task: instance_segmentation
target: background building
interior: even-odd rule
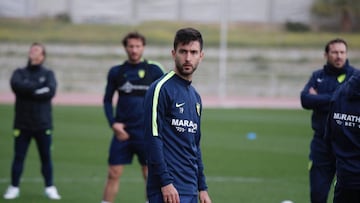
[[[53,17],[59,15],[68,15],[73,23],[121,23],[125,24],[156,20],[194,21],[203,22],[217,22],[221,19],[223,12],[221,8],[222,4],[227,4],[227,15],[230,22],[249,22],[272,23],[297,22],[310,23],[311,19],[310,10],[313,0],[290,1],[288,0],[215,0],[158,0],[104,0],[100,1],[96,0],[2,0],[0,3],[0,17],[31,18],[42,17],[46,16]]]
[[[247,27],[259,24],[268,25],[275,28],[289,22],[312,26],[313,21],[310,9],[314,0],[187,0],[70,0],[0,0],[0,17],[26,19],[39,18],[64,18],[78,24],[87,23],[136,24],[148,21],[173,21],[194,22],[219,24],[221,28],[220,46],[206,47],[206,58],[201,65],[201,70],[195,76],[194,84],[202,95],[213,100],[229,103],[233,100],[242,101],[246,98],[257,98],[274,100],[289,99],[296,102],[297,107],[300,107],[299,94],[310,74],[316,68],[320,68],[323,63],[323,48],[279,47],[247,47],[227,48],[225,39],[222,34],[227,23],[240,24],[244,23]],[[106,75],[109,67],[121,62],[126,56],[120,43],[108,44],[75,44],[50,43],[46,45],[49,56],[46,62],[49,67],[55,69],[59,83],[59,96],[63,93],[78,94],[94,94],[100,98],[104,90]],[[9,79],[14,68],[26,63],[26,56],[29,44],[5,41],[0,44],[0,102],[8,95],[12,96]],[[144,56],[162,63],[167,70],[172,67],[173,62],[169,55],[171,47],[165,47],[150,45],[146,49]],[[360,67],[359,63],[360,50],[351,49],[349,57],[354,66]],[[270,36],[281,42],[281,36]],[[329,38],[325,37],[322,41],[326,42]]]

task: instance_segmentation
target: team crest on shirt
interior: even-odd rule
[[[338,82],[341,83],[346,79],[346,74],[342,74],[338,76],[337,79]]]
[[[200,103],[196,103],[196,110],[199,117],[200,115]]]
[[[142,69],[138,71],[138,74],[139,78],[144,78],[145,74],[145,70]]]

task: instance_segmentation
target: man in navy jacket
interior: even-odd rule
[[[307,83],[301,93],[301,103],[304,109],[312,110],[312,114],[311,123],[314,134],[311,142],[309,159],[310,181],[310,195],[311,203],[327,203],[328,194],[335,174],[335,159],[329,148],[323,140],[326,120],[328,114],[330,101],[334,91],[353,74],[354,68],[349,63],[347,56],[347,43],[342,39],[333,39],[326,44],[324,55],[327,61],[323,68],[313,72],[312,75]]]
[[[172,55],[175,62],[175,68],[164,76],[151,85],[145,97],[144,107],[145,109],[145,139],[147,155],[148,167],[147,195],[150,203],[197,203],[199,198],[201,203],[211,203],[207,190],[200,147],[200,140],[201,136],[200,125],[202,105],[200,96],[191,84],[192,80],[192,76],[203,58],[203,40],[200,32],[192,28],[185,28],[177,31],[174,41],[174,48],[172,51]]]
[[[336,158],[336,175],[337,179],[335,188],[334,199],[334,203],[360,203],[360,72],[356,71],[351,79],[336,91],[332,100],[326,131],[326,138],[332,148]]]
[[[53,166],[51,156],[52,132],[53,125],[52,116],[52,107],[51,103],[52,99],[55,95],[57,84],[54,72],[43,65],[46,57],[45,47],[39,43],[34,43],[30,46],[28,63],[26,67],[16,69],[13,73],[10,81],[11,87],[16,97],[15,106],[14,133],[14,157],[11,170],[11,184],[7,189],[4,195],[4,199],[16,199],[20,194],[20,183],[25,161],[26,155],[32,139],[36,141],[38,151],[40,156],[41,164],[41,172],[44,178],[45,186],[45,193],[49,199],[62,199],[53,183]]]

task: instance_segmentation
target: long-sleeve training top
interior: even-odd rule
[[[52,115],[51,100],[55,95],[57,84],[53,71],[41,65],[29,65],[23,68],[19,68],[14,71],[10,80],[11,87],[16,96],[14,128],[25,130],[44,130],[53,128],[52,119]]]
[[[200,143],[201,132],[200,131],[200,124],[202,108],[201,98],[189,81],[183,79],[176,75],[174,71],[171,71],[155,83],[151,85],[146,95],[145,102],[145,142],[147,153],[149,173],[148,178],[147,191],[149,195],[161,192],[161,187],[172,183],[178,191],[180,195],[197,195],[199,191],[207,189],[205,178],[203,164],[201,156]]]
[[[143,105],[144,96],[151,83],[162,76],[164,72],[160,64],[152,61],[143,60],[141,63],[135,64],[128,63],[127,61],[120,65],[112,67],[108,72],[107,81],[105,92],[103,99],[103,106],[107,120],[110,126],[115,122],[123,122],[126,126],[127,130],[134,131],[137,133],[131,133],[132,137],[138,135],[143,137],[139,131],[143,128],[143,116],[144,112]],[[113,106],[113,97],[116,90],[118,93],[118,98],[115,113]]]
[[[331,142],[332,150],[336,156],[337,182],[340,186],[348,188],[360,189],[360,72],[356,71],[349,81],[342,86],[334,93],[334,97],[332,99],[326,132],[326,139]]]
[[[303,108],[312,110],[312,116],[311,123],[312,127],[315,132],[315,136],[324,137],[324,128],[326,121],[327,116],[329,109],[330,100],[335,90],[344,82],[348,80],[353,73],[354,69],[351,65],[350,67],[348,59],[342,69],[336,68],[329,64],[325,64],[323,68],[313,72],[308,82],[303,89],[301,93],[301,103]],[[308,90],[312,87],[317,91],[317,95],[310,94]]]

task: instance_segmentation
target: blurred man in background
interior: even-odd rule
[[[311,124],[314,134],[311,142],[309,159],[310,197],[312,203],[326,203],[328,198],[328,194],[335,175],[335,158],[330,148],[324,141],[324,134],[326,121],[329,111],[330,100],[335,90],[343,83],[350,78],[354,71],[347,58],[347,44],[345,40],[341,39],[334,39],[326,43],[324,57],[325,55],[326,63],[321,70],[319,69],[313,72],[309,80],[306,84],[301,93],[301,103],[303,108],[306,109],[312,110]]]
[[[13,73],[10,81],[11,87],[16,97],[15,108],[14,131],[14,157],[11,170],[11,183],[4,195],[4,199],[16,199],[20,194],[20,180],[23,170],[24,162],[31,140],[35,139],[39,153],[41,162],[41,171],[45,181],[45,194],[48,198],[56,200],[61,199],[56,187],[53,184],[53,166],[51,156],[52,130],[53,126],[52,119],[52,109],[51,100],[55,95],[57,84],[53,71],[46,68],[43,64],[46,57],[45,47],[39,43],[34,43],[30,46],[28,63],[26,67],[17,69]]]
[[[164,72],[160,64],[142,58],[146,42],[145,37],[139,33],[135,32],[130,32],[124,38],[122,42],[128,57],[128,58],[123,64],[114,66],[109,70],[107,78],[107,83],[103,100],[103,105],[106,117],[110,127],[113,131],[113,137],[110,145],[108,163],[109,163],[107,180],[104,191],[102,203],[113,203],[119,188],[119,181],[124,169],[124,165],[131,163],[134,155],[136,154],[142,170],[142,174],[145,181],[147,177],[147,170],[144,143],[144,129],[143,125],[144,111],[143,104],[144,96],[151,83],[162,76]],[[118,97],[115,112],[113,108],[113,97],[116,91],[118,93]]]

